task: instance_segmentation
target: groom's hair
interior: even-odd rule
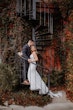
[[[28,42],[36,42],[34,40],[30,39],[29,38]]]
[[[31,39],[27,40],[30,41],[34,42],[35,41]]]

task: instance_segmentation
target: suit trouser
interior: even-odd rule
[[[24,61],[23,64],[23,69],[22,73],[23,81],[29,78],[27,78],[27,77],[29,64],[27,61]]]

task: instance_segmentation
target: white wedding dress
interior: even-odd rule
[[[51,92],[42,79],[39,73],[37,72],[36,67],[36,62],[34,62],[29,64],[28,74],[28,78],[30,85],[30,90],[34,91],[38,90],[39,92],[39,94],[44,94],[42,95],[46,94],[50,95],[53,99],[53,97],[58,97],[62,95],[59,93],[55,94],[52,92]],[[33,61],[34,58],[33,53],[32,55],[31,53],[30,57]]]
[[[28,74],[28,78],[30,85],[30,90],[38,90],[39,92],[39,94],[47,94],[49,90],[48,89],[48,88],[44,82],[41,78],[41,77],[37,71],[36,68],[36,62],[31,63],[29,65]],[[30,57],[32,60],[34,59],[33,54],[31,54]],[[33,65],[33,63],[34,63],[34,64]]]

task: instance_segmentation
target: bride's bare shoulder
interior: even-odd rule
[[[37,51],[33,51],[33,54],[37,54]]]
[[[38,62],[38,57],[36,51],[33,52],[33,56],[36,62],[37,60]]]
[[[34,51],[33,54],[33,56],[37,56],[37,51]]]

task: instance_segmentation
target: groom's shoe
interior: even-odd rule
[[[29,85],[30,85],[28,81],[26,79],[25,81],[20,84]]]

